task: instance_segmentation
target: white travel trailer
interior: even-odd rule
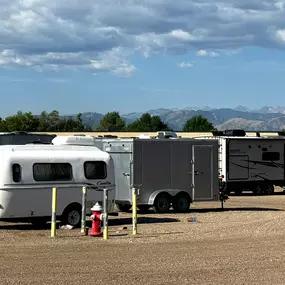
[[[242,130],[229,130],[222,132],[213,132],[213,137],[197,137],[197,139],[205,138],[204,139],[218,140],[219,144],[219,169],[220,189],[227,194],[234,192],[239,195],[244,191],[251,191],[257,195],[274,193],[274,186],[284,187],[285,185],[284,163],[285,141],[285,137],[281,134],[278,136],[260,136],[258,132],[256,136],[246,136],[246,133]]]
[[[101,205],[103,201],[103,192],[97,190],[103,187],[110,189],[108,197],[108,212],[113,213],[115,202],[115,181],[114,164],[110,154],[95,147],[66,146],[46,145],[6,145],[0,147],[0,154],[1,158],[0,167],[0,220],[5,221],[27,221],[38,226],[51,220],[52,204],[52,188],[57,186],[57,217],[62,223],[71,225],[75,227],[79,226],[81,221],[82,197],[82,187],[87,185],[88,189],[87,193],[86,214],[90,214],[91,207],[98,201]]]

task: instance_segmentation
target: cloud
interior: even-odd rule
[[[285,0],[222,0],[218,1],[210,0],[180,0],[176,1],[168,0],[146,0],[142,2],[135,0],[124,1],[102,0],[95,1],[89,0],[82,1],[76,0],[71,1],[43,0],[1,0],[0,19],[0,67],[11,67],[34,68],[40,70],[51,69],[56,70],[63,69],[84,70],[92,73],[109,72],[117,76],[129,77],[136,71],[136,67],[130,62],[130,58],[136,53],[140,53],[147,57],[162,53],[171,55],[184,54],[190,51],[206,56],[211,56],[227,54],[246,47],[255,46],[274,49],[285,49]]]
[[[215,52],[209,52],[205,50],[200,50],[197,52],[197,56],[204,56],[215,57],[219,56],[219,54]]]
[[[180,62],[178,65],[178,67],[183,68],[190,68],[194,66],[194,64],[187,62]]]

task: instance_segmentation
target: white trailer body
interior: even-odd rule
[[[93,144],[110,154],[114,161],[115,169],[116,191],[116,203],[118,208],[123,211],[128,211],[132,205],[132,187],[139,189],[138,200],[138,208],[142,210],[148,210],[151,206],[158,212],[167,212],[172,205],[176,212],[183,212],[188,211],[191,202],[219,201],[218,158],[218,142],[215,141],[173,138],[169,139],[151,138],[124,138],[120,139],[112,138],[108,139],[104,138],[100,139],[89,137],[57,136],[51,143],[61,145],[84,145],[85,140],[87,145]]]
[[[20,221],[25,220],[35,223],[40,222],[46,222],[51,219],[52,205],[52,188],[57,186],[57,217],[63,222],[76,226],[80,225],[82,202],[82,187],[87,186],[87,195],[86,212],[90,215],[90,208],[98,201],[102,206],[103,198],[103,193],[90,188],[90,185],[94,185],[93,188],[113,188],[113,190],[109,191],[108,212],[113,213],[115,202],[115,177],[113,160],[109,154],[93,146],[91,147],[43,145],[6,145],[0,147],[0,220]]]
[[[277,136],[268,137],[230,136],[215,136],[206,138],[210,139],[219,140],[219,167],[220,189],[228,193],[233,192],[240,194],[243,191],[251,191],[255,194],[272,194],[274,191],[274,185],[283,187],[285,186],[284,163],[285,141],[285,137]]]

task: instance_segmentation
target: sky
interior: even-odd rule
[[[1,97],[0,114],[2,118],[13,114],[20,110],[39,114],[42,110],[51,111],[55,109],[62,114],[72,114],[82,112],[94,112],[105,113],[111,111],[117,111],[123,114],[161,108],[183,108],[191,106],[231,107],[242,105],[251,108],[258,108],[266,105],[275,106],[285,106],[284,86],[285,66],[285,0],[175,0],[71,0],[0,0],[0,93]]]

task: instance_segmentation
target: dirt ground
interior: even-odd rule
[[[285,256],[285,195],[281,194],[277,195],[256,197],[251,195],[233,196],[225,203],[225,210],[220,210],[220,203],[194,203],[189,214],[169,214],[159,215],[151,213],[138,215],[138,235],[133,238],[131,230],[131,213],[120,213],[118,217],[110,217],[109,224],[109,240],[81,235],[80,229],[66,230],[57,229],[57,235],[55,239],[50,238],[50,229],[35,230],[29,224],[16,224],[0,223],[0,260],[1,264],[0,279],[0,285],[11,284],[104,284],[108,285],[117,284],[159,284],[163,285],[172,284],[228,284],[284,284]],[[196,217],[197,222],[187,222],[188,217]],[[122,226],[126,225],[127,229],[121,230]]]

